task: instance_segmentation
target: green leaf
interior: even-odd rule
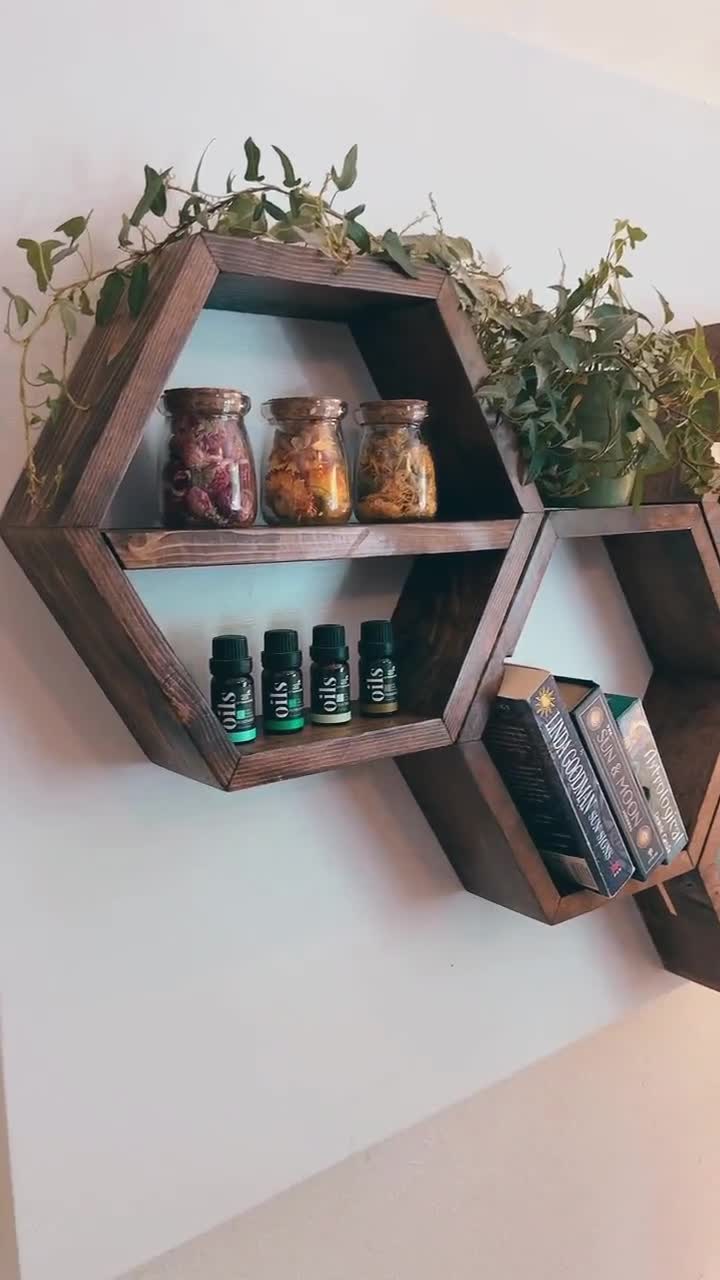
[[[636,243],[647,239],[647,233],[641,228],[637,226],[632,226],[628,224],[627,229],[628,236],[632,247],[634,248]]]
[[[265,199],[264,204],[264,208],[277,222],[287,222],[287,214],[280,207],[269,200]]]
[[[40,384],[47,385],[60,385],[59,380],[53,372],[47,365],[43,365],[35,377],[35,381]]]
[[[45,293],[52,277],[53,270],[51,258],[53,250],[62,247],[62,242],[55,240],[48,240],[41,242],[21,237],[17,242],[18,247],[25,250],[28,263],[36,276],[38,289]]]
[[[145,189],[130,217],[129,221],[132,226],[138,226],[149,211],[161,217],[167,209],[167,196],[165,188],[165,181],[171,170],[166,170],[161,173],[155,170],[151,166],[145,165]]]
[[[615,274],[623,278],[632,278],[633,274],[628,268],[621,264],[617,264],[615,268]]]
[[[58,309],[65,332],[68,338],[72,339],[76,335],[77,329],[77,321],[75,309],[68,299],[62,297],[58,299]]]
[[[357,175],[357,160],[358,148],[356,143],[349,150],[345,156],[340,174],[338,174],[334,166],[331,168],[331,175],[336,187],[340,191],[348,190],[355,183]]]
[[[125,248],[129,246],[131,242],[131,221],[124,212],[121,216],[122,222],[120,231],[118,235],[118,242],[120,247]]]
[[[98,300],[96,308],[96,323],[100,326],[107,324],[113,317],[124,294],[126,282],[124,274],[113,270],[105,279]]]
[[[651,417],[646,411],[639,406],[633,406],[632,415],[644,432],[648,438],[662,456],[667,458],[668,454],[666,441],[662,431],[656,420]]]
[[[696,321],[692,342],[692,347],[693,353],[697,361],[705,373],[714,380],[717,375],[717,372],[708,348],[704,330],[702,325]]]
[[[208,150],[215,139],[211,139],[206,145],[201,154],[194,176],[191,188],[192,192],[197,192],[199,189],[199,180],[203,162]]]
[[[286,153],[277,146],[272,143],[272,148],[279,157],[282,165],[284,178],[284,185],[290,189],[299,185],[301,180],[296,177],[292,163]]]
[[[15,309],[17,323],[22,328],[27,322],[31,313],[35,315],[35,310],[25,298],[12,292],[3,285],[3,291],[13,304]]]
[[[86,217],[80,216],[76,216],[67,220],[54,229],[57,232],[61,232],[67,236],[71,241],[77,240],[85,231],[90,215]]]
[[[259,168],[261,154],[260,150],[251,137],[248,137],[244,144],[244,149],[246,157],[246,161],[245,180],[255,182],[264,180],[264,175],[260,175]]]
[[[412,278],[419,279],[419,273],[406,248],[395,231],[388,229],[382,237],[382,245],[387,255],[392,261],[403,273]]]
[[[369,254],[371,247],[370,236],[366,228],[360,223],[355,220],[350,219],[346,219],[346,233],[349,238],[361,253]]]
[[[662,307],[664,323],[669,324],[674,320],[674,313],[669,303],[662,293],[658,289],[654,289],[660,301]]]
[[[226,180],[226,194],[233,194],[234,186],[235,173],[232,169],[228,174]]]
[[[79,298],[79,309],[83,315],[90,316],[94,314],[94,312],[86,291],[84,289],[80,291]]]
[[[77,247],[75,242],[60,249],[52,255],[50,261],[53,268],[63,260],[77,253]]]
[[[580,362],[580,351],[578,341],[563,333],[551,333],[548,338],[549,344],[563,362],[568,369],[574,372],[578,370]]]
[[[137,317],[141,313],[147,297],[149,285],[149,268],[147,260],[140,260],[135,263],[132,270],[128,288],[128,308],[132,316]]]
[[[344,217],[349,221],[354,221],[365,211],[366,205],[364,204],[359,204],[344,214]]]

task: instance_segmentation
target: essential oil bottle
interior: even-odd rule
[[[302,660],[297,631],[289,629],[265,631],[262,658],[262,692],[264,728],[267,733],[286,733],[300,731],[305,725]]]
[[[359,645],[359,707],[362,714],[377,716],[393,714],[399,709],[392,623],[386,620],[370,620],[362,623]]]
[[[249,657],[247,638],[243,635],[220,635],[212,639],[212,656],[209,664],[212,677],[211,684],[211,703],[213,711],[231,741],[235,743],[252,742],[256,737],[254,682],[251,673],[253,660]]]
[[[337,624],[322,624],[314,626],[310,655],[312,660],[311,673],[311,722],[320,725],[336,725],[346,723],[351,720],[349,652],[346,642],[344,626]]]

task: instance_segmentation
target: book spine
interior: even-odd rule
[[[639,877],[645,880],[664,859],[665,852],[661,838],[624,746],[621,735],[602,691],[596,690],[572,713],[611,808],[624,836]]]
[[[555,731],[548,732],[547,722],[553,713],[557,713],[558,697],[554,682],[548,681],[547,686],[528,701],[497,697],[484,736],[487,748],[501,773],[531,835],[550,868],[579,884],[612,897],[632,875],[632,867],[617,828],[606,834],[599,788],[588,765],[584,767],[565,750]],[[582,752],[579,739],[566,716],[566,730],[576,753]],[[616,825],[607,810],[608,824]]]
[[[642,703],[638,700],[626,711],[620,715],[617,722],[629,759],[661,837],[666,862],[670,862],[687,846],[688,836],[653,735],[646,717]]]
[[[582,841],[583,851],[592,865],[596,876],[608,896],[613,896],[632,877],[634,870],[627,848],[569,714],[562,706],[554,681],[547,682],[553,696],[553,709],[548,713],[545,709],[546,701],[533,697],[531,703],[533,714],[559,781],[570,805],[575,824]]]

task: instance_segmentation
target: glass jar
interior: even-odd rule
[[[428,403],[421,400],[386,400],[366,402],[360,406],[359,419],[363,426],[358,455],[355,479],[355,513],[360,522],[411,521],[433,519],[437,512],[437,495],[435,469],[431,452],[423,437],[422,426],[427,416]]]
[[[348,521],[352,511],[348,465],[341,432],[341,423],[348,406],[338,398],[289,397],[270,400],[263,405],[263,415],[275,427],[265,468],[263,490],[263,513],[269,524],[307,525],[343,523]]]
[[[162,502],[165,527],[238,528],[254,524],[257,514],[257,482],[252,450],[243,419],[250,407],[250,398],[237,390],[217,388],[178,388],[165,391],[163,398],[164,410],[170,424],[168,455],[162,471]]]

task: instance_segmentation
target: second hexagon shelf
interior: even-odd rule
[[[552,880],[482,742],[489,707],[501,680],[504,661],[512,655],[536,592],[558,540],[601,536],[655,670],[643,701],[690,837],[689,849],[645,884],[634,880],[625,892],[633,893],[689,872],[701,857],[720,798],[720,565],[699,504],[678,504],[629,510],[557,511],[548,515],[455,745],[400,762],[401,770],[466,888],[496,902],[549,923],[558,923],[603,905],[603,899],[587,891],[561,892]]]

